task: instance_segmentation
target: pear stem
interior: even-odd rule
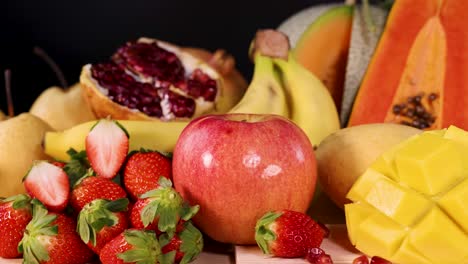
[[[59,82],[63,89],[68,89],[68,84],[64,75],[60,68],[57,64],[44,50],[39,47],[35,46],[37,47],[34,47],[33,52],[47,63],[56,75],[57,79],[58,77]]]
[[[14,109],[11,91],[11,71],[10,69],[6,69],[4,72],[5,84],[5,88],[7,100],[8,110],[8,114],[10,118],[14,117]]]

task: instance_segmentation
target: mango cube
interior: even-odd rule
[[[395,161],[400,181],[417,191],[430,195],[434,195],[446,190],[455,182],[463,176],[463,169],[462,158],[458,147],[453,141],[445,139],[433,134],[423,133],[416,139],[410,142],[403,148],[397,151],[395,157]]]
[[[467,173],[468,171],[468,132],[454,126],[450,126],[444,136],[444,138],[452,140],[456,142],[460,145],[460,150],[462,154],[464,169]]]
[[[409,226],[411,225],[428,210],[433,203],[425,198],[425,197],[412,190],[406,188],[388,179],[383,178],[376,181],[366,196],[365,201],[390,218],[400,224],[405,226]]]
[[[409,242],[414,248],[432,260],[436,263],[456,263],[460,260],[465,258],[468,254],[468,236],[451,221],[441,210],[436,207],[434,207],[412,230],[409,235]]]
[[[385,176],[379,172],[375,170],[371,169],[367,169],[364,173],[364,174],[359,177],[348,192],[346,197],[352,201],[354,201],[363,200],[374,184],[376,182],[381,179],[385,178]]]
[[[376,211],[375,213],[363,221],[359,226],[356,233],[357,240],[355,245],[357,249],[371,256],[379,256],[388,259],[396,252],[406,235],[406,231],[404,227],[396,223],[382,214]]]
[[[345,204],[344,206],[346,219],[346,223],[348,227],[348,237],[352,245],[356,244],[359,225],[366,219],[376,211],[367,204],[359,202],[360,203],[353,203]]]
[[[441,207],[463,228],[466,233],[468,233],[468,179],[466,179],[461,183],[459,184],[444,195],[440,199],[438,202]]]
[[[399,249],[397,251],[391,258],[395,263],[401,263],[428,264],[432,263],[425,256],[421,254],[409,243],[408,238],[406,238],[403,242]]]

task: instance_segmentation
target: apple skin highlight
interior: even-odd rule
[[[200,211],[194,219],[195,224],[206,234],[217,241],[238,244],[255,244],[254,229],[256,221],[268,211],[285,209],[306,212],[314,194],[317,177],[316,161],[313,147],[304,132],[288,119],[274,115],[225,114],[204,116],[193,120],[184,130],[178,140],[173,155],[173,174],[174,186],[190,204],[200,204]]]

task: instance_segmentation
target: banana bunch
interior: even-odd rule
[[[313,145],[317,145],[328,135],[340,129],[339,117],[332,98],[327,89],[317,77],[304,68],[289,54],[287,60],[267,56],[257,52],[253,59],[255,66],[253,76],[248,88],[243,97],[227,114],[241,113],[250,114],[275,114],[288,118],[298,125],[307,135]],[[119,120],[120,124],[127,129],[130,136],[130,150],[136,150],[142,148],[152,149],[164,152],[172,152],[178,138],[184,128],[191,121],[162,122]],[[84,149],[85,137],[96,121],[84,123],[63,131],[46,133],[44,141],[45,153],[59,160],[68,161],[67,149],[73,148],[79,151]]]

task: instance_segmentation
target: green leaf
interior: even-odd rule
[[[158,257],[158,260],[160,264],[173,264],[175,261],[176,251],[174,250],[167,253],[163,254]]]
[[[128,208],[129,201],[128,198],[121,198],[113,201],[109,201],[105,206],[106,209],[112,212],[119,212],[126,211]]]
[[[86,217],[82,214],[80,213],[78,217],[77,226],[77,231],[79,234],[81,239],[84,243],[88,243],[90,240],[91,235],[89,234],[93,231],[90,229],[86,220]]]
[[[83,178],[83,176],[88,175],[90,167],[89,162],[87,158],[86,151],[82,151],[78,152],[75,149],[71,148],[66,152],[70,156],[70,160],[63,168],[69,178],[70,183],[70,187],[73,188],[79,180]]]
[[[125,262],[134,262],[144,264],[148,263],[151,264],[157,263],[157,258],[161,253],[161,249],[156,236],[155,232],[147,230],[124,230],[124,236],[125,240],[128,244],[132,245],[132,249],[122,253],[118,254],[117,257],[121,259]]]
[[[25,194],[20,194],[18,195],[12,196],[3,200],[4,202],[8,202],[12,201],[13,202],[12,207],[16,210],[28,207],[31,209],[31,197]]]
[[[144,207],[140,214],[141,220],[143,224],[144,227],[146,227],[153,222],[156,217],[157,211],[158,211],[159,203],[158,201],[154,202],[151,202]]]
[[[269,243],[270,242],[276,240],[276,234],[271,230],[270,229],[270,225],[278,219],[282,214],[281,212],[268,212],[258,220],[256,224],[255,231],[255,239],[258,245],[264,254],[270,254]]]
[[[184,230],[180,234],[180,238],[182,242],[180,249],[184,254],[180,264],[188,263],[192,261],[202,252],[204,246],[203,235],[190,221],[185,223]]]
[[[183,220],[187,221],[197,214],[200,208],[199,204],[191,207],[186,203],[185,202],[181,209],[180,215]]]
[[[158,183],[160,186],[160,187],[164,188],[168,188],[172,187],[172,184],[171,180],[163,176],[162,176],[160,177],[159,178]]]

